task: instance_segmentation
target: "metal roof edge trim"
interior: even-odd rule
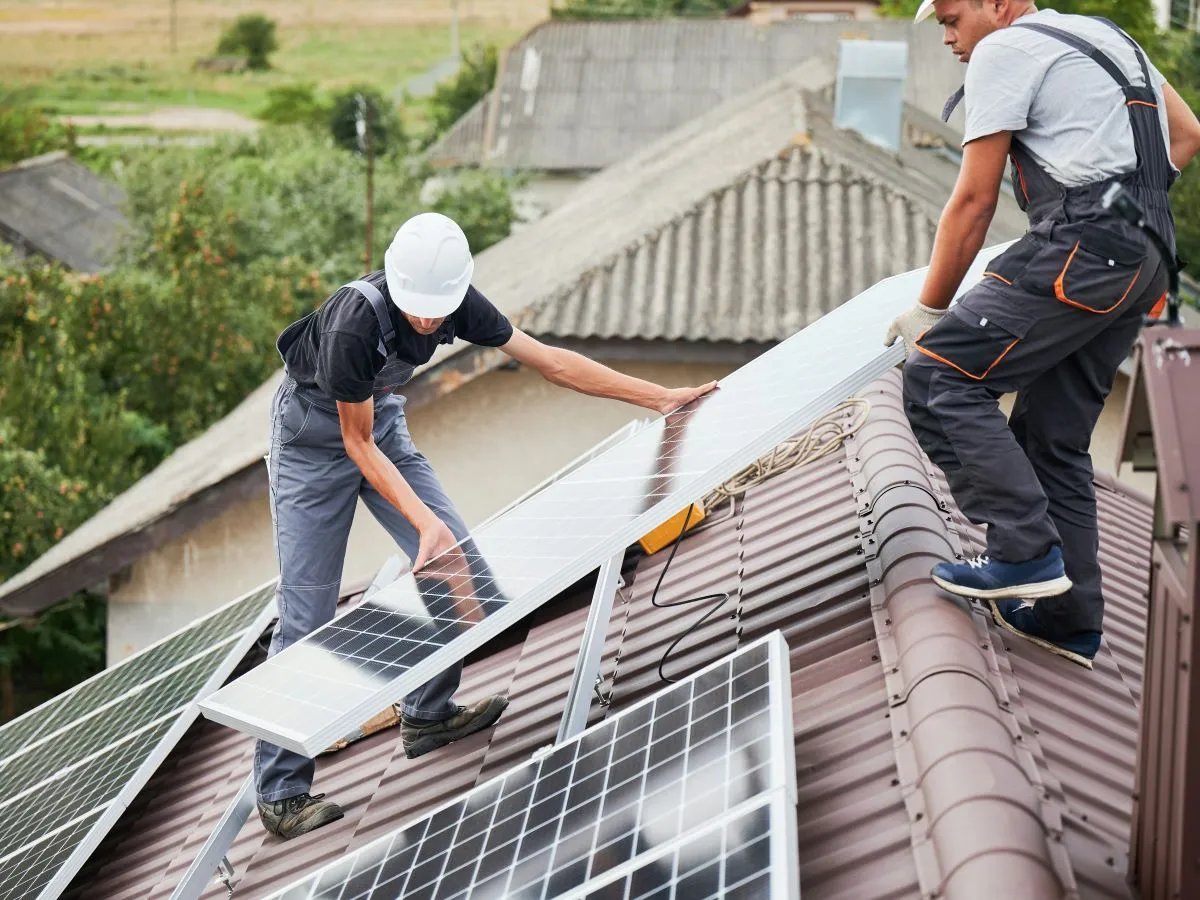
[[[1006,896],[1006,888],[985,877],[1001,854],[1014,883],[1025,885],[1027,900],[1078,897],[1073,867],[1062,842],[1063,825],[1057,808],[1050,804],[1032,755],[1022,744],[1021,729],[1000,674],[994,645],[980,616],[960,609],[938,595],[926,577],[928,563],[944,557],[948,543],[960,545],[938,489],[920,454],[862,453],[862,447],[886,432],[917,444],[906,424],[891,413],[900,406],[898,373],[892,372],[866,393],[873,406],[864,428],[847,442],[847,467],[859,507],[861,539],[871,573],[872,615],[891,708],[890,724],[912,837],[914,857],[923,897],[983,899]],[[907,508],[925,508],[927,526],[889,516],[895,504],[876,516],[876,501],[882,494],[902,491],[907,497],[894,499]],[[906,531],[903,547],[887,547],[896,533]]]

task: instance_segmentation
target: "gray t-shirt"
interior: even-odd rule
[[[966,123],[963,143],[1002,131],[1011,131],[1052,178],[1068,187],[1099,181],[1136,168],[1136,155],[1124,97],[1114,79],[1096,62],[1057,39],[1026,28],[1008,27],[988,35],[977,45],[968,64],[965,85]],[[1040,10],[1015,21],[1041,23],[1077,35],[1108,55],[1135,85],[1143,85],[1143,75],[1131,46],[1110,26],[1087,17],[1061,14],[1052,10]],[[1158,114],[1168,149],[1166,108],[1162,96],[1163,77],[1151,64],[1150,71],[1159,105]]]

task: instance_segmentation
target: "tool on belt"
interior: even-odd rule
[[[1167,315],[1162,319],[1147,324],[1164,324],[1170,327],[1180,327],[1179,276],[1181,263],[1160,235],[1146,221],[1143,209],[1130,192],[1125,189],[1119,182],[1113,182],[1104,193],[1101,199],[1102,206],[1115,212],[1131,224],[1142,230],[1161,255],[1167,266],[1169,281],[1167,300]]]

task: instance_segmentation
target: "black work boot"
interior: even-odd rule
[[[269,802],[258,800],[257,807],[262,823],[267,831],[285,839],[293,838],[340,819],[344,816],[343,810],[337,804],[323,799],[324,794],[311,795],[304,793],[293,797]]]
[[[508,705],[508,699],[501,695],[493,695],[470,707],[459,706],[457,712],[445,720],[434,722],[416,720],[406,714],[401,717],[401,738],[407,757],[412,759],[489,727],[497,721]]]

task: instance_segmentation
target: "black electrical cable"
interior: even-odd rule
[[[690,523],[694,506],[689,507],[679,533],[674,541],[670,552],[651,595],[651,605],[660,608],[671,608],[713,601],[713,606],[672,642],[659,662],[658,673],[660,680],[670,685],[678,681],[666,676],[664,670],[674,651],[683,641],[701,627],[717,612],[721,609],[729,598],[729,592],[715,593],[702,596],[686,598],[667,603],[657,602],[657,595]]]

